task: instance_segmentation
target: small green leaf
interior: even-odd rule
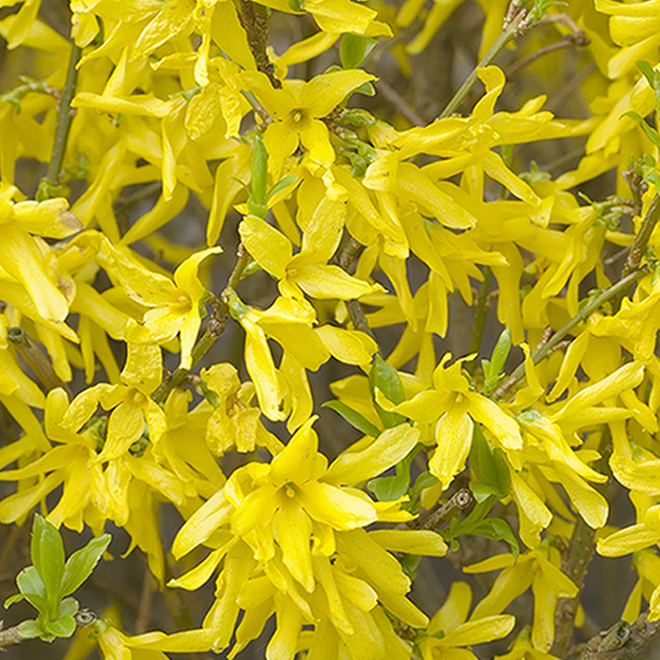
[[[47,632],[56,637],[68,638],[72,636],[76,629],[76,623],[74,617],[70,615],[66,615],[59,618],[54,621],[48,622],[45,626]]]
[[[361,85],[354,89],[352,93],[359,93],[368,96],[372,97],[376,95],[376,90],[374,86],[371,82],[365,82],[361,84]]]
[[[428,471],[420,474],[417,478],[410,494],[412,501],[416,501],[420,496],[422,491],[435,485],[438,483],[438,479]]]
[[[345,33],[341,39],[339,53],[343,69],[353,69],[358,67],[377,43],[376,39]]]
[[[4,608],[7,609],[13,604],[20,601],[25,600],[27,596],[23,593],[18,593],[20,594],[15,594],[5,599],[4,604]]]
[[[298,177],[295,175],[291,175],[281,179],[273,185],[266,195],[266,201],[268,202],[274,197],[284,191],[288,188],[292,186],[298,181]]]
[[[510,490],[510,474],[501,450],[497,448],[492,452],[483,434],[480,425],[475,423],[472,443],[469,458],[471,468],[478,481],[485,486],[489,487],[496,496],[501,499],[507,496]],[[473,490],[476,498],[478,493]]]
[[[382,502],[395,501],[407,493],[409,485],[409,477],[404,474],[398,474],[394,476],[383,477],[376,479],[370,480],[367,484],[368,489],[376,496],[377,500]]]
[[[482,502],[489,497],[496,495],[493,487],[479,482],[471,482],[470,485],[470,489],[474,496],[476,502],[478,503]]]
[[[660,72],[656,71],[649,62],[641,60],[634,63],[647,80],[651,88],[654,90],[656,99],[656,110],[660,113]]]
[[[516,562],[520,552],[519,545],[510,527],[506,521],[498,518],[488,518],[472,529],[471,534],[482,536],[494,540],[500,540],[506,542],[509,546]]]
[[[33,564],[45,587],[48,599],[52,602],[59,600],[61,586],[65,563],[65,554],[62,539],[57,529],[40,515],[36,513],[32,531],[31,554]]]
[[[27,620],[18,625],[18,630],[22,638],[27,639],[31,639],[44,636],[44,632],[45,632],[41,626],[39,621],[35,620]]]
[[[78,601],[74,598],[68,597],[70,598],[64,598],[60,603],[59,609],[58,618],[68,615],[73,616],[77,613],[80,607]]]
[[[380,434],[380,430],[359,413],[342,402],[338,400],[331,400],[322,404],[322,407],[328,408],[336,412],[340,415],[352,426],[366,435],[376,438]]]
[[[45,586],[42,581],[34,566],[28,566],[19,573],[16,578],[16,583],[21,593],[25,595],[27,600],[42,614],[47,615],[49,608],[49,600],[47,595]]]
[[[483,390],[483,394],[488,394],[494,390],[497,386],[502,377],[502,371],[509,354],[512,344],[510,328],[506,328],[501,334],[493,351],[490,361],[486,360],[482,361],[482,365],[485,380]]]
[[[649,138],[655,145],[660,150],[660,136],[656,130],[648,125],[646,121],[636,112],[631,111],[623,114],[622,117],[625,116],[629,117],[640,123],[643,129]]]
[[[399,414],[386,411],[376,402],[375,395],[376,388],[378,388],[389,401],[396,405],[403,402],[405,398],[403,387],[397,371],[392,366],[388,364],[378,355],[375,355],[369,377],[369,384],[372,397],[376,410],[385,428],[393,428],[405,422],[406,418]]]
[[[91,540],[86,546],[72,554],[67,561],[63,574],[61,592],[62,596],[66,596],[75,592],[91,574],[112,539],[108,533]]]
[[[422,444],[417,444],[409,453],[406,457],[395,466],[396,471],[396,475],[374,479],[370,480],[367,484],[368,489],[374,493],[379,501],[395,501],[407,493],[410,486],[410,468],[413,460],[422,448]]]

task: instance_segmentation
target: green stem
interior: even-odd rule
[[[497,56],[516,35],[523,29],[523,25],[527,15],[526,10],[520,10],[503,30],[486,54],[457,91],[437,119],[441,119],[449,117],[456,112],[476,83],[478,78],[477,73],[478,69],[488,66],[494,61]]]
[[[660,198],[656,193],[649,207],[648,211],[641,224],[640,229],[632,245],[622,273],[622,279],[638,268],[644,255],[647,246],[652,233],[660,218]]]
[[[636,281],[648,273],[647,269],[643,268],[629,274],[586,305],[564,326],[551,336],[549,341],[535,349],[531,355],[533,363],[537,364],[550,354],[555,347],[577,326],[588,317],[603,304],[623,293]],[[494,394],[494,399],[500,399],[518,382],[525,377],[525,365],[523,361],[512,374]]]
[[[182,384],[189,374],[192,368],[202,359],[218,338],[223,334],[229,315],[229,308],[223,300],[218,305],[210,319],[206,329],[202,336],[193,348],[192,352],[191,369],[177,368],[175,372],[158,387],[152,395],[152,399],[157,403],[163,403],[174,388]],[[251,259],[250,255],[244,250],[243,246],[239,244],[238,258],[223,293],[227,291],[234,290],[243,278],[244,272]]]
[[[68,68],[66,82],[61,97],[58,112],[54,144],[51,158],[48,168],[46,178],[53,185],[57,185],[62,167],[69,133],[73,117],[71,102],[75,93],[78,73],[77,66],[81,56],[82,49],[74,43],[72,47]]]
[[[490,267],[486,266],[483,271],[484,278],[474,308],[474,319],[469,354],[478,353],[481,347],[484,332],[489,309],[488,298],[491,275],[491,271]],[[473,360],[466,365],[466,368],[473,376],[477,365],[477,360]]]

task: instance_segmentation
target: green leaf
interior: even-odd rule
[[[622,117],[627,116],[631,118],[640,123],[643,129],[649,138],[655,145],[660,150],[660,136],[656,130],[649,126],[645,120],[636,112],[631,111],[623,114]]]
[[[472,470],[480,483],[491,488],[492,492],[500,499],[506,497],[510,490],[510,475],[503,454],[498,447],[492,452],[483,434],[480,425],[475,423],[469,459]]]
[[[23,593],[18,593],[20,594],[15,594],[9,597],[5,600],[3,605],[6,610],[13,604],[20,601],[25,600],[27,596]]]
[[[410,486],[410,468],[413,460],[422,448],[422,444],[417,444],[409,453],[406,457],[395,466],[396,471],[396,475],[374,479],[370,480],[367,484],[368,489],[372,491],[379,501],[394,501],[406,494]]]
[[[650,63],[642,60],[640,60],[635,62],[637,67],[647,80],[651,88],[654,90],[656,99],[656,110],[660,113],[660,72],[656,71]]]
[[[459,536],[473,533],[473,529],[477,527],[486,517],[492,508],[496,500],[495,496],[491,496],[477,504],[469,515],[463,521],[457,516],[453,518],[447,528],[441,532],[444,539],[448,542],[452,541]]]
[[[21,636],[25,639],[31,639],[44,636],[44,631],[39,621],[35,620],[27,620],[18,625],[18,630]]]
[[[483,393],[487,394],[493,391],[497,386],[502,377],[502,372],[512,346],[511,333],[510,329],[506,328],[501,334],[493,351],[490,361],[486,360],[482,361],[482,365],[485,380],[483,389]]]
[[[368,37],[360,36],[347,33],[342,36],[339,49],[340,59],[343,69],[353,69],[358,67],[376,44],[378,40]]]
[[[298,181],[298,177],[295,175],[290,175],[281,179],[273,185],[266,195],[266,201],[268,202],[275,196],[286,190]]]
[[[403,387],[397,371],[392,366],[388,364],[378,355],[375,355],[369,377],[369,385],[375,408],[385,428],[393,428],[405,422],[406,418],[399,414],[386,411],[376,402],[375,395],[376,388],[378,388],[389,401],[396,405],[403,402],[405,398]]]
[[[519,545],[509,525],[505,520],[497,518],[488,518],[472,529],[470,533],[474,535],[479,535],[494,540],[500,540],[506,542],[509,546],[516,562],[520,552]]]
[[[266,212],[266,198],[268,171],[267,161],[268,157],[262,138],[258,133],[250,132],[246,137],[252,148],[251,189],[248,205],[250,208],[250,212],[259,217],[265,218]]]
[[[79,610],[80,606],[78,601],[74,598],[69,597],[62,600],[59,607],[58,618],[68,615],[74,616]]]
[[[418,499],[422,491],[435,485],[438,483],[438,479],[428,471],[420,474],[417,478],[410,494],[411,499],[414,503]]]
[[[376,92],[374,85],[370,82],[365,82],[361,84],[361,85],[354,89],[352,93],[359,93],[371,97],[375,96]]]
[[[478,482],[471,482],[470,485],[470,489],[474,496],[476,502],[478,503],[482,502],[486,499],[491,496],[495,496],[496,494],[492,486],[488,485]]]
[[[72,636],[76,629],[76,623],[74,617],[70,615],[66,615],[59,618],[54,621],[48,622],[45,626],[47,632],[56,637],[60,637],[67,638]]]
[[[21,593],[25,595],[27,600],[36,609],[45,616],[49,613],[49,600],[47,595],[45,586],[42,581],[34,566],[28,566],[19,573],[16,578],[16,583]]]
[[[112,539],[108,533],[91,540],[86,546],[72,554],[67,561],[63,574],[61,589],[61,595],[66,596],[75,592],[91,574]]]
[[[65,554],[61,537],[57,529],[40,515],[36,513],[32,531],[31,554],[33,564],[45,587],[46,592],[49,602],[57,602],[60,597],[60,591],[65,563]]]
[[[366,435],[375,438],[379,435],[381,431],[363,416],[339,400],[333,400],[323,403],[321,407],[328,408],[334,411],[340,415],[352,426]]]
[[[378,501],[386,502],[387,501],[394,501],[406,494],[409,486],[409,477],[404,474],[396,474],[398,475],[385,477],[370,480],[367,484],[368,489],[375,494]]]

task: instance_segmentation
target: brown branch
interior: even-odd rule
[[[583,307],[568,323],[552,335],[551,339],[533,351],[531,357],[534,363],[537,364],[554,351],[559,343],[576,327],[602,305],[609,300],[617,297],[621,293],[626,292],[639,279],[648,273],[648,269],[642,268],[629,274]],[[510,377],[494,392],[494,399],[501,399],[515,385],[526,376],[525,365],[523,361],[514,371]]]
[[[644,255],[647,246],[652,233],[660,218],[660,198],[656,193],[650,205],[647,213],[643,220],[639,231],[632,245],[622,273],[621,280],[638,268]]]
[[[0,650],[5,650],[5,647],[16,644],[20,643],[25,640],[19,631],[19,626],[14,626],[14,627],[3,630],[3,623],[4,622],[0,621]]]
[[[437,530],[443,525],[451,519],[453,515],[467,508],[474,502],[474,498],[471,492],[468,488],[461,488],[446,502],[429,511],[425,516],[419,518],[411,524],[414,529]]]
[[[205,332],[193,348],[192,355],[192,363],[193,367],[201,360],[218,338],[222,335],[229,317],[229,308],[223,300],[225,292],[235,289],[244,276],[244,272],[250,261],[251,257],[245,250],[242,244],[239,244],[237,252],[237,261],[227,283],[220,301],[216,302],[215,309],[208,322]],[[161,384],[152,395],[152,399],[157,403],[163,403],[174,388],[182,384],[191,371],[180,367],[170,376],[164,378]]]
[[[637,660],[649,644],[660,635],[660,620],[649,622],[647,610],[631,624],[624,621],[619,621],[610,628],[591,638],[584,646],[577,660]]]
[[[361,244],[352,237],[349,237],[349,240],[341,251],[334,256],[333,261],[349,274],[354,264],[363,248]],[[360,302],[356,300],[349,300],[345,302],[348,313],[354,328],[368,335],[375,340],[374,334],[368,323],[363,309]]]
[[[268,55],[267,50],[270,9],[263,5],[247,0],[238,0],[238,13],[241,24],[246,31],[249,46],[254,57],[258,70],[267,75],[274,88],[282,88],[280,80],[275,76],[275,68]]]

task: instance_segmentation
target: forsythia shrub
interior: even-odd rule
[[[471,658],[616,660],[639,658],[660,629],[660,485],[660,362],[655,352],[660,319],[660,187],[655,120],[660,109],[660,1],[603,0],[478,0],[407,1],[399,7],[375,0],[69,0],[70,34],[63,36],[40,17],[39,0],[3,0],[0,29],[7,46],[0,99],[0,392],[8,441],[0,449],[1,523],[32,528],[31,562],[16,578],[19,591],[6,605],[26,598],[39,615],[0,632],[0,648],[27,639],[73,638],[65,660],[82,660],[95,650],[109,660],[159,660],[168,652],[248,657],[247,645],[269,660],[467,660]],[[111,607],[97,617],[71,597],[95,568],[119,527],[125,531],[171,605],[174,591],[199,591],[206,612],[200,623],[180,617],[173,632],[122,633],[122,613]],[[383,57],[404,77],[414,75],[414,61],[464,8],[485,14],[479,56],[482,60],[436,120],[421,122],[406,99],[370,72]],[[572,87],[590,109],[577,118],[563,117],[562,102],[546,111],[546,96],[511,92],[495,58],[516,43],[553,101],[553,71],[579,47],[584,69]],[[598,632],[581,597],[593,550],[605,557],[630,556],[639,578],[612,627]],[[452,578],[438,610],[425,612],[409,597],[421,556],[480,575],[476,605],[469,582]],[[359,438],[330,460],[318,446],[324,425],[357,429]],[[557,141],[579,149],[575,159],[560,159],[552,175],[530,162],[529,153],[551,153]],[[233,364],[208,358],[228,327],[243,342]],[[332,398],[323,414],[308,374],[333,370]],[[636,519],[607,526],[611,507],[622,492],[630,498]],[[59,530],[63,527],[95,537],[67,560]],[[469,351],[451,356],[441,340],[452,333],[470,336]],[[609,191],[593,202],[580,189],[605,173]],[[211,267],[223,259],[232,274],[212,288]],[[475,310],[470,328],[457,312],[460,299]],[[191,206],[203,215],[206,246],[191,219]],[[269,43],[269,22],[279,39]]]

